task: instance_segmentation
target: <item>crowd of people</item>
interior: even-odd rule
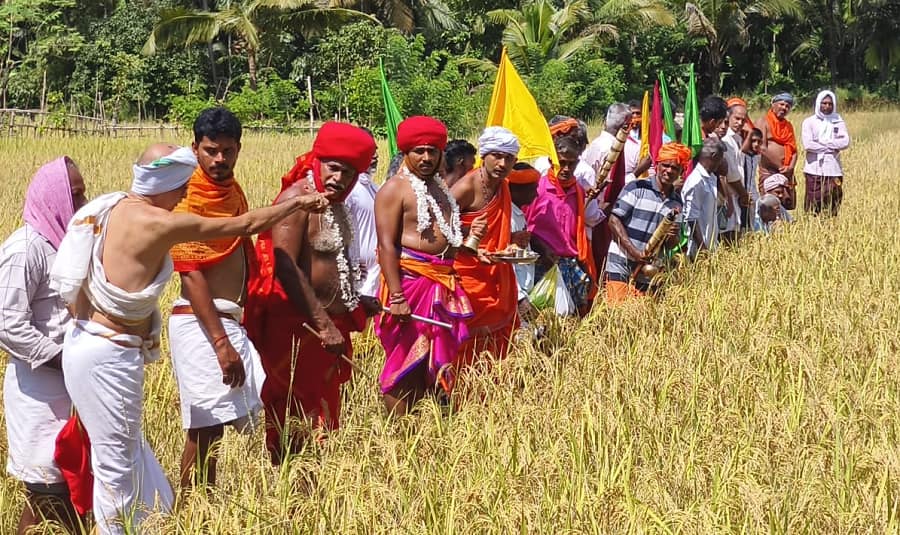
[[[700,109],[704,139],[698,151],[666,138],[655,159],[640,153],[640,105],[612,104],[599,136],[590,141],[584,121],[556,116],[548,124],[556,152],[530,162],[519,161],[520,139],[501,125],[485,128],[476,145],[452,139],[440,119],[421,116],[407,118],[397,129],[398,154],[382,186],[376,185],[376,142],[368,130],[345,123],[325,122],[311,147],[284,177],[272,205],[252,211],[234,173],[241,148],[241,124],[226,108],[210,108],[195,120],[192,147],[151,144],[133,165],[131,191],[103,194],[88,203],[84,180],[74,161],[65,156],[40,167],[25,193],[24,224],[1,245],[0,266],[3,281],[0,345],[10,356],[4,386],[9,475],[23,482],[28,498],[18,527],[20,534],[47,517],[73,529],[90,509],[100,534],[134,532],[151,509],[170,510],[176,497],[142,431],[144,365],[159,358],[162,321],[158,299],[174,273],[179,273],[181,292],[169,311],[168,334],[185,435],[180,474],[181,489],[216,482],[217,446],[228,424],[241,432],[254,429],[262,412],[271,462],[280,465],[308,441],[340,427],[342,385],[354,371],[351,335],[372,323],[386,355],[378,382],[387,412],[407,415],[419,400],[430,395],[444,403],[475,363],[505,358],[513,336],[543,308],[583,318],[598,301],[613,306],[659,292],[671,264],[789,222],[797,200],[794,170],[799,154],[792,123],[786,118],[795,101],[787,94],[776,95],[766,116],[753,125],[741,98],[706,97]],[[823,91],[802,127],[807,212],[837,214],[842,198],[841,153],[851,142],[832,92]],[[534,298],[542,283],[552,277],[569,307]]]

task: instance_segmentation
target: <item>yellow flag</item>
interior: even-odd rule
[[[649,156],[650,150],[650,117],[649,92],[645,91],[643,98],[642,107],[641,132],[641,140],[639,152],[639,159]]]
[[[554,167],[558,169],[558,161],[552,136],[545,118],[533,97],[510,61],[504,48],[501,57],[488,114],[486,126],[502,126],[513,132],[518,138],[521,147],[518,158],[524,161],[532,161],[539,157],[549,157]]]

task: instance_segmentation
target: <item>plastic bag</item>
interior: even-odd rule
[[[576,307],[563,278],[562,273],[558,268],[556,271],[556,287],[554,303],[557,315],[564,316],[574,315],[576,312]]]
[[[558,265],[554,265],[546,273],[538,283],[533,288],[529,295],[529,300],[534,307],[538,310],[553,308],[558,315],[563,316],[571,315],[575,314],[576,310],[575,304],[567,288],[561,272]]]
[[[536,310],[543,310],[552,306],[555,306],[557,286],[561,280],[561,274],[557,265],[553,265],[545,274],[538,283],[534,285],[528,296],[529,300]]]

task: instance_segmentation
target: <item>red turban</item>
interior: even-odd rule
[[[312,153],[318,160],[335,160],[343,162],[351,166],[359,173],[365,172],[369,168],[376,150],[375,141],[369,133],[362,129],[347,123],[329,121],[324,124],[319,130],[312,147]]]
[[[675,161],[684,170],[687,166],[691,158],[691,149],[680,143],[671,142],[665,144],[660,148],[657,161],[661,162],[666,161]]]
[[[442,151],[446,149],[448,134],[446,126],[439,120],[432,117],[424,116],[413,116],[403,121],[398,125],[397,136],[397,144],[400,151],[406,153],[419,146],[430,146],[435,147]]]
[[[530,166],[522,169],[514,169],[508,176],[508,180],[510,184],[519,184],[521,185],[537,183],[540,179],[541,175],[537,170]]]

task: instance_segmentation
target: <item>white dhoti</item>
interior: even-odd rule
[[[94,477],[93,510],[100,534],[118,534],[140,532],[139,525],[148,512],[154,509],[170,511],[174,501],[172,489],[142,432],[142,403],[145,360],[141,350],[143,342],[139,337],[117,333],[93,322],[78,321],[66,335],[63,354],[65,384],[91,441],[91,458]]]
[[[6,369],[3,398],[8,444],[7,472],[13,477],[28,484],[49,485],[64,483],[64,479],[54,460],[56,438],[70,416],[72,403],[66,389],[62,372],[42,365],[32,370],[30,363],[11,357]]]
[[[238,431],[250,431],[257,423],[259,414],[263,407],[260,395],[265,376],[258,353],[238,320],[242,312],[241,306],[227,300],[215,299],[214,303],[218,311],[233,317],[220,319],[231,344],[242,359],[247,379],[242,387],[234,388],[222,383],[222,373],[213,345],[196,316],[191,314],[172,314],[169,320],[169,338],[173,366],[179,390],[183,425],[184,429],[194,429],[224,424],[232,424]],[[190,305],[187,300],[179,299],[173,305]]]

